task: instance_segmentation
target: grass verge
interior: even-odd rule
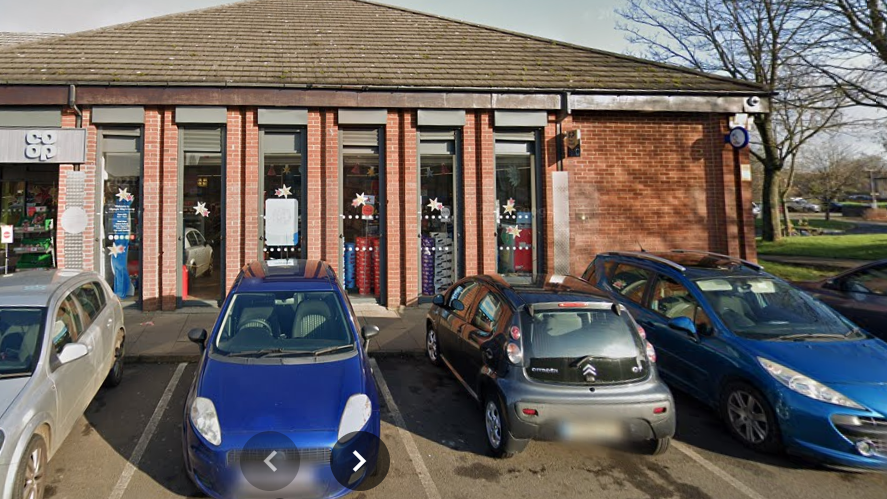
[[[874,260],[887,259],[887,234],[862,234],[856,235],[814,236],[785,238],[777,242],[764,242],[758,239],[758,253],[764,255],[804,256],[808,257],[859,260]]]
[[[829,271],[816,268],[786,264],[762,260],[760,263],[764,266],[765,271],[789,281],[809,281],[818,280],[836,274],[836,271]]]

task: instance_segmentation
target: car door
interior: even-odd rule
[[[93,355],[98,376],[96,391],[103,381],[100,375],[109,371],[114,360],[114,351],[116,339],[116,335],[113,310],[107,304],[101,284],[95,281],[91,281],[80,286],[73,293],[84,315],[83,319],[87,337],[94,333],[95,356]],[[89,326],[85,326],[88,318]]]
[[[495,335],[502,333],[503,324],[507,323],[511,315],[504,305],[504,301],[493,291],[484,285],[477,298],[471,320],[461,327],[460,340],[461,353],[459,367],[461,371],[460,375],[470,387],[475,388],[482,368],[485,364],[484,351],[490,341],[493,341]]]
[[[479,290],[479,284],[472,280],[468,280],[453,288],[445,300],[444,309],[441,314],[437,329],[439,346],[443,359],[455,370],[453,362],[457,362],[460,338],[458,337],[460,328],[466,323],[473,298]],[[463,304],[463,310],[456,310],[453,303],[458,300]]]
[[[887,306],[887,263],[882,263],[864,268],[844,275],[834,281],[833,289],[823,291],[818,297],[855,323],[883,339],[887,339]]]
[[[89,350],[90,340],[84,337],[79,307],[72,293],[66,292],[47,318],[48,341],[46,342],[50,357],[50,371],[49,376],[56,392],[57,407],[56,424],[58,426],[60,438],[65,436],[85,409],[92,397],[95,367],[89,353],[86,357],[60,365],[56,359],[66,344],[77,342],[83,342]]]
[[[719,353],[716,348],[712,348],[715,342],[711,322],[699,301],[688,289],[685,285],[672,277],[664,274],[658,274],[645,301],[645,309],[637,318],[657,352],[657,364],[661,372],[671,383],[679,385],[682,389],[703,399],[709,391],[711,381],[717,371]],[[698,330],[696,335],[669,326],[669,321],[679,317],[685,317],[691,319]]]

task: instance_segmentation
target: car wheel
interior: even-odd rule
[[[720,408],[722,417],[732,435],[746,446],[760,452],[769,453],[778,453],[782,448],[780,433],[775,413],[762,393],[750,385],[740,382],[728,384],[721,398]]]
[[[45,440],[39,435],[33,435],[23,456],[15,476],[15,482],[12,499],[43,499],[46,485],[47,449]]]
[[[122,382],[123,376],[123,368],[125,351],[124,350],[124,345],[122,342],[115,352],[115,360],[109,373],[104,382],[104,386],[111,388],[118,386]]]
[[[427,326],[426,341],[426,355],[431,363],[436,366],[440,366],[442,362],[441,362],[438,338],[435,331],[431,325]]]
[[[213,263],[210,263],[206,271],[206,275],[208,276],[212,276],[214,271],[214,268]]]
[[[486,397],[483,410],[484,414],[485,430],[488,445],[493,456],[499,458],[511,458],[518,452],[511,448],[511,438],[505,417],[504,411],[498,397],[493,395]]]
[[[671,437],[665,437],[661,438],[648,440],[641,443],[639,450],[648,455],[657,456],[664,454],[669,449],[671,441]]]

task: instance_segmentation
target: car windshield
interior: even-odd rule
[[[695,282],[725,325],[735,334],[755,339],[839,339],[854,340],[866,338],[855,327],[825,305],[782,281],[765,277],[725,277],[713,279],[700,279]]]
[[[32,373],[38,360],[44,323],[45,309],[41,308],[27,308],[1,307],[0,312],[0,378],[27,375]]]
[[[261,293],[246,292],[235,294],[227,310],[214,345],[214,353],[231,357],[261,357],[316,356],[355,350],[355,340],[337,295],[329,291],[293,292],[278,292]]]

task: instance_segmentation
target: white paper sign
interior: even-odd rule
[[[298,233],[299,221],[298,200],[294,199],[288,199],[273,198],[265,200],[265,244],[268,246],[294,246],[298,244]]]
[[[7,244],[13,243],[14,236],[13,235],[13,225],[0,225],[0,243]]]

